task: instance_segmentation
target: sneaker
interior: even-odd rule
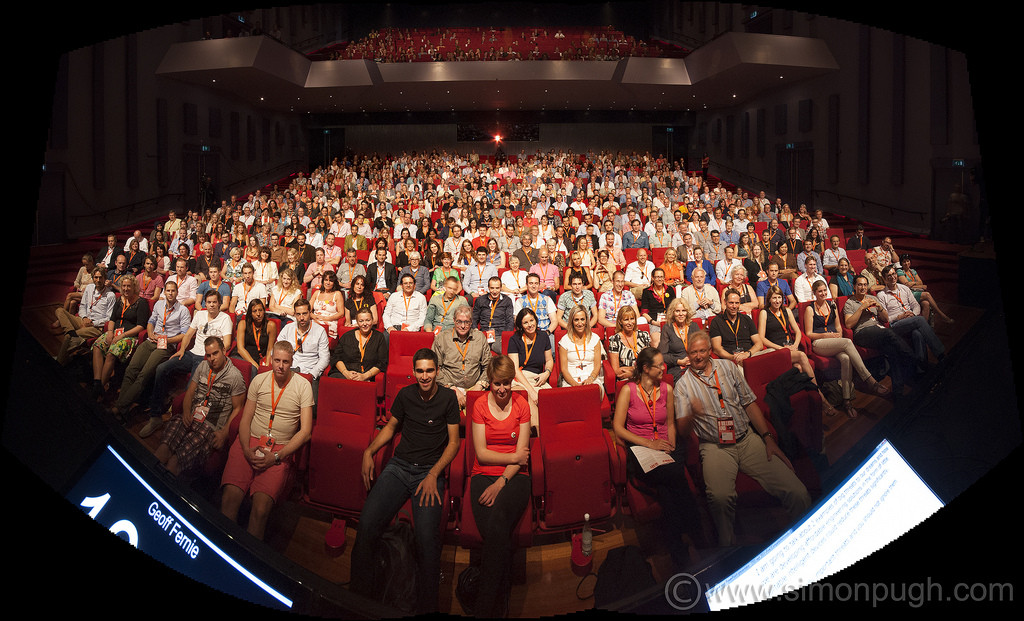
[[[140,430],[138,434],[140,438],[146,438],[151,435],[164,424],[162,417],[150,417],[144,427]]]

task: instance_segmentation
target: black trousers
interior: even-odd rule
[[[503,487],[491,506],[483,506],[477,501],[484,490],[500,477],[477,475],[473,476],[470,483],[470,496],[464,500],[471,505],[474,518],[483,540],[483,544],[478,594],[474,612],[476,617],[496,617],[504,615],[504,601],[514,548],[512,541],[512,531],[530,500],[531,484],[529,475],[517,474]]]

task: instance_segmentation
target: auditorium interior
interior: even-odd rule
[[[20,180],[38,191],[14,242],[25,247],[14,269],[17,304],[3,437],[4,463],[15,485],[8,522],[26,551],[18,587],[45,597],[57,580],[73,582],[54,607],[74,609],[76,597],[104,597],[117,612],[155,611],[175,596],[260,614],[274,610],[315,616],[389,618],[404,612],[349,591],[351,547],[358,536],[358,507],[334,507],[313,495],[305,465],[272,513],[262,542],[220,513],[219,471],[174,478],[155,457],[161,434],[140,437],[145,416],[114,417],[109,408],[115,395],[93,396],[85,357],[62,367],[56,359],[63,338],[50,328],[72,285],[83,254],[101,249],[110,233],[122,244],[137,230],[148,236],[173,211],[180,215],[285,191],[333,164],[371,173],[438,156],[451,170],[547,167],[571,172],[581,198],[599,201],[575,174],[615,165],[643,179],[650,168],[680,166],[682,177],[724,192],[819,210],[845,246],[860,225],[874,244],[888,238],[899,255],[907,254],[950,321],[931,322],[946,352],[900,400],[857,392],[856,418],[812,408],[809,421],[801,419],[798,475],[816,504],[830,498],[883,441],[891,443],[944,506],[904,536],[823,582],[957,576],[959,581],[1014,582],[995,559],[1021,547],[1011,528],[986,536],[981,527],[1019,473],[1021,431],[1015,361],[1016,278],[1010,260],[1016,224],[992,206],[1008,177],[992,153],[1005,134],[990,107],[994,89],[979,69],[995,54],[966,34],[866,12],[675,0],[631,2],[348,2],[240,9],[201,5],[77,29],[73,17],[95,19],[96,6],[69,11],[51,49],[40,54],[35,116],[40,160]],[[528,511],[531,530],[513,557],[506,616],[532,618],[592,611],[603,562],[611,550],[636,545],[652,570],[653,585],[598,607],[630,614],[686,613],[667,587],[683,572],[711,584],[737,570],[795,525],[779,503],[747,478],[736,506],[736,546],[694,549],[684,568],[663,549],[663,517],[656,501],[624,480],[625,454],[614,446],[608,394],[594,432],[607,443],[606,488],[593,524],[593,555],[577,564],[582,520],[546,528],[544,507],[560,493],[535,484]],[[480,561],[479,541],[468,544],[461,525],[468,498],[446,494],[439,613],[470,617],[457,592],[462,572]],[[168,554],[218,548],[218,563],[171,568],[147,545],[129,546],[132,530],[143,543],[160,501],[199,534]],[[276,602],[234,591],[208,574],[229,566],[285,594]],[[84,483],[108,475],[139,507],[123,502],[80,498]],[[705,533],[715,540],[696,465],[687,462]],[[785,611],[814,604],[792,598],[760,603],[753,610]],[[338,486],[362,483],[354,470],[328,473]],[[341,205],[354,207],[357,184],[339,184]],[[316,424],[300,463],[316,463]],[[378,424],[387,417],[381,390],[374,406]]]

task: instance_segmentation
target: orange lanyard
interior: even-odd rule
[[[461,347],[458,339],[455,340],[456,347],[460,354],[462,358],[462,362],[461,367],[463,371],[465,370],[466,358],[468,354],[469,348],[469,342],[468,338],[465,344],[465,348]]]
[[[276,408],[284,394],[291,377],[286,380],[285,385],[281,388],[281,392],[275,399],[274,392],[274,387],[276,383],[275,379],[272,375],[270,379],[271,385],[271,411],[268,423],[268,436],[271,435],[272,424],[276,413]]]
[[[278,305],[282,305],[283,301],[288,294],[288,291],[282,288],[281,290],[281,294],[278,299]]]
[[[714,377],[715,383],[714,387],[716,391],[723,413],[726,412],[724,399],[717,374],[717,370],[714,370]],[[711,384],[705,380],[701,374],[692,367],[690,367],[691,372],[697,377],[699,381],[707,387],[712,388]]]
[[[683,328],[682,333],[680,333],[679,328],[673,322],[673,329],[683,344],[685,348],[687,342],[686,340],[688,333],[689,325],[685,325]]]
[[[896,298],[901,307],[902,311],[910,311],[909,304],[909,299],[907,304],[905,303],[899,293],[898,289],[894,289],[894,290],[888,293]]]
[[[360,372],[366,372],[363,363],[365,353],[365,348],[369,338],[368,336],[365,340],[361,338],[359,332],[356,335],[360,356]]]
[[[658,439],[658,427],[655,413],[659,390],[656,385],[649,396],[638,381],[636,385],[647,408],[651,417],[654,435],[654,439]]]
[[[569,338],[573,343],[575,352],[577,356],[579,367],[582,371],[584,361],[583,356],[580,354],[579,345],[574,335]],[[584,351],[586,351],[586,343],[584,343]]]
[[[536,334],[533,339],[527,346],[525,337],[523,340],[526,347],[526,353],[521,365],[520,364],[520,369],[523,369],[529,360],[531,356],[532,350],[537,340]]]
[[[265,326],[265,321],[262,327],[261,325],[258,333],[257,331],[257,327],[255,323],[252,324],[253,334],[254,340],[254,344],[259,355],[260,360],[261,362],[265,354],[260,350],[259,339],[259,335],[262,331],[263,326]]]
[[[206,406],[209,398],[212,392],[214,373],[213,369],[211,368],[209,373],[208,380],[208,390],[206,395],[203,401],[203,406]]]
[[[491,308],[489,320],[489,327],[493,327],[493,318],[496,308],[498,301],[494,301],[491,305]]]
[[[790,334],[790,326],[783,320],[784,312],[781,308],[777,314],[773,311],[770,313],[775,317],[782,327],[787,338],[789,338]]]
[[[173,308],[170,304],[165,304],[165,310],[163,314],[163,320],[162,331],[166,336],[167,330],[167,320],[169,313]]]
[[[446,318],[450,308],[454,303],[455,298],[454,298],[446,304],[444,303],[444,299],[442,296],[442,304],[443,310],[442,321]]]

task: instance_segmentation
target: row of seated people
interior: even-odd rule
[[[638,41],[617,31],[595,32],[589,29],[570,29],[549,32],[545,29],[519,32],[502,29],[467,31],[463,30],[389,29],[371,32],[366,38],[331,49],[328,53],[330,59],[370,58],[384,62],[487,60],[612,60],[632,56],[668,57],[681,55],[677,47]]]

